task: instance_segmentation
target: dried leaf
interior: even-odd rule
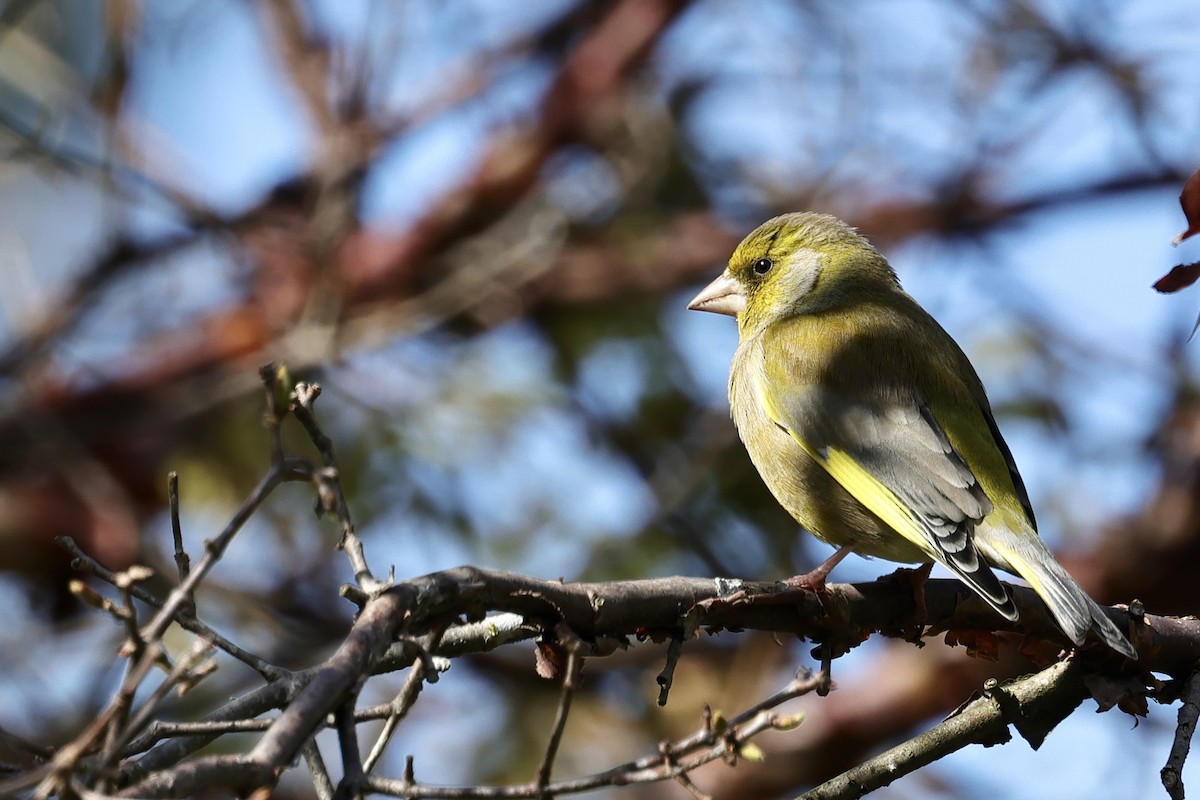
[[[1187,229],[1178,235],[1172,240],[1173,244],[1177,245],[1193,235],[1200,232],[1200,170],[1196,170],[1186,181],[1180,196],[1180,203],[1188,223]]]
[[[946,630],[945,641],[949,646],[960,645],[965,646],[970,657],[983,659],[991,661],[998,661],[1000,645],[1002,640],[995,633],[988,631],[979,631],[967,629]]]
[[[1153,288],[1161,293],[1173,293],[1189,286],[1200,279],[1200,262],[1176,265],[1165,275],[1153,284]]]
[[[1145,695],[1127,695],[1118,701],[1118,708],[1127,714],[1134,717],[1135,728],[1138,723],[1137,717],[1148,717],[1148,703]]]
[[[538,642],[535,651],[535,666],[537,675],[545,679],[557,679],[561,674],[567,659],[567,655],[564,649],[557,645],[549,642]]]
[[[1148,716],[1148,707],[1145,695],[1145,685],[1139,680],[1132,676],[1115,677],[1103,675],[1086,675],[1083,681],[1091,696],[1098,704],[1098,712],[1108,711],[1115,706],[1129,714],[1139,716]]]

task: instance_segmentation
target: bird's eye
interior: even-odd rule
[[[773,267],[773,261],[769,258],[761,258],[754,263],[753,270],[757,275],[764,275]]]

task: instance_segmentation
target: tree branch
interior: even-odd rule
[[[970,744],[996,745],[1006,743],[1011,737],[1007,727],[1012,724],[1037,750],[1047,732],[1068,716],[1086,696],[1078,664],[1072,659],[1057,663],[1037,674],[985,690],[984,696],[973,701],[933,728],[875,757],[802,795],[800,800],[847,800],[861,797]]]

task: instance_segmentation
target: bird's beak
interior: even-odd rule
[[[690,310],[698,310],[729,315],[735,317],[746,308],[746,298],[741,284],[727,270],[705,287],[686,307]]]

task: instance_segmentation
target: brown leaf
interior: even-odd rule
[[[967,629],[947,630],[945,637],[945,641],[949,646],[960,645],[966,646],[968,656],[993,661],[998,661],[1001,638],[991,631],[979,631]]]
[[[1115,706],[1129,714],[1139,716],[1148,716],[1148,707],[1145,695],[1145,685],[1133,676],[1123,676],[1117,677],[1093,674],[1085,676],[1083,681],[1090,694],[1099,706],[1098,712],[1106,711]]]
[[[1044,667],[1059,660],[1063,654],[1063,646],[1060,641],[1026,633],[1021,640],[1018,653],[1040,667]]]
[[[1200,277],[1200,262],[1176,265],[1165,275],[1153,284],[1153,288],[1161,293],[1172,293],[1191,285]]]
[[[1144,695],[1126,695],[1118,701],[1118,708],[1127,714],[1134,717],[1135,727],[1138,721],[1136,717],[1148,717],[1148,701]]]
[[[1186,181],[1180,196],[1180,203],[1188,223],[1187,229],[1178,235],[1172,240],[1173,244],[1177,245],[1194,234],[1200,233],[1200,170],[1196,170]]]
[[[537,676],[547,679],[555,679],[560,676],[567,659],[566,651],[556,644],[548,642],[538,642],[535,649],[535,665]]]

